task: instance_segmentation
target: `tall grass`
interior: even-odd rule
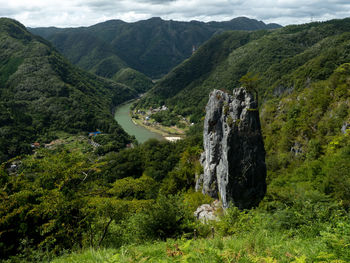
[[[131,245],[123,247],[117,250],[110,249],[96,250],[90,250],[61,257],[53,261],[53,263],[69,262],[104,262],[108,263],[139,262],[201,262],[205,263],[226,262],[315,262],[348,262],[349,255],[337,255],[327,243],[327,240],[321,237],[305,238],[301,236],[293,236],[287,231],[254,231],[244,234],[225,237],[218,236],[214,238],[192,239],[188,240],[184,239],[172,239],[162,242],[158,241],[141,245]]]

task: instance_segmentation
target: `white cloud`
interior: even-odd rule
[[[347,0],[302,0],[266,0],[262,1],[250,0],[120,0],[116,1],[108,0],[26,0],[0,0],[0,16],[15,18],[27,26],[37,27],[38,26],[57,26],[61,27],[76,26],[85,26],[94,24],[111,19],[119,19],[130,22],[157,16],[168,19],[187,21],[194,20],[211,21],[215,20],[217,21],[228,20],[240,16],[245,16],[261,20],[268,23],[272,22],[279,23],[283,25],[310,22],[310,20],[326,20],[334,18],[342,18],[350,16],[350,2]]]

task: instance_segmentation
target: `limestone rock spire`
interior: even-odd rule
[[[204,152],[201,158],[202,164],[204,168],[204,174],[199,177],[197,184],[197,188],[202,187],[202,192],[216,198],[220,198],[224,208],[228,207],[230,202],[242,209],[254,207],[259,203],[266,193],[266,176],[265,153],[259,117],[258,107],[253,95],[243,88],[238,88],[233,90],[233,96],[219,90],[215,90],[211,92],[208,103],[206,107],[206,114],[204,124]]]

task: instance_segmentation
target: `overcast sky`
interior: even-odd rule
[[[312,21],[322,21],[337,18],[342,18],[350,16],[350,0],[253,0],[112,0],[0,0],[0,17],[10,17],[16,19],[25,25],[30,27],[47,26],[67,27],[86,26],[112,19],[120,19],[128,22],[132,22],[145,19],[156,16],[160,17],[166,20],[170,19],[182,21],[198,20],[203,21],[222,21],[231,19],[240,16],[244,16],[264,21],[266,23],[278,23],[284,25],[306,23]]]

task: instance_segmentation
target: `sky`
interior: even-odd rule
[[[255,0],[112,0],[0,0],[0,17],[8,17],[13,18],[30,27],[50,26],[63,27],[70,27],[87,26],[108,20],[115,19],[120,19],[127,22],[133,22],[146,19],[153,17],[160,17],[165,20],[189,21],[193,20],[206,21],[225,21],[230,20],[236,17],[244,16],[264,21],[266,23],[278,23],[282,25],[307,23],[313,21],[324,21],[329,19],[350,17],[350,0]]]

